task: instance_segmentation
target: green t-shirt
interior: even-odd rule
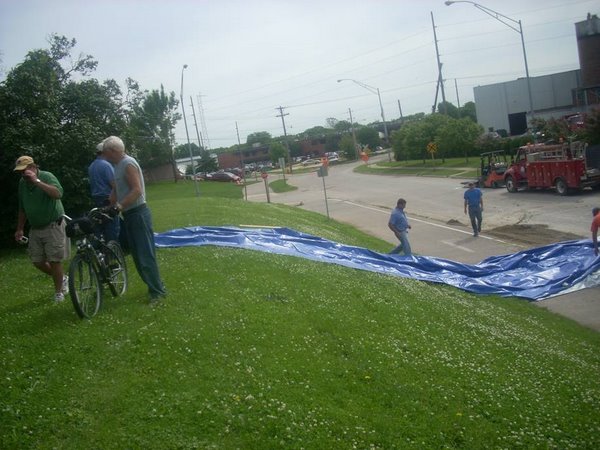
[[[32,228],[41,228],[46,226],[52,222],[58,220],[64,213],[64,209],[60,199],[54,199],[49,196],[37,185],[28,183],[22,178],[19,182],[18,190],[19,208],[23,210]],[[38,177],[42,182],[57,187],[62,197],[63,189],[58,180],[52,173],[44,171],[39,171]]]

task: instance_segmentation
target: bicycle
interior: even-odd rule
[[[124,254],[119,244],[115,241],[105,242],[103,237],[96,235],[95,230],[98,225],[113,219],[117,211],[110,208],[94,208],[81,218],[73,219],[66,216],[67,224],[66,231],[68,237],[76,239],[77,251],[69,266],[69,293],[75,310],[79,317],[88,319],[94,317],[102,307],[104,286],[108,286],[113,297],[117,297],[125,293],[128,285],[128,274]]]

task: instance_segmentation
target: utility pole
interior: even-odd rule
[[[203,143],[201,139],[201,135],[199,132],[196,117],[193,101],[192,96],[190,96],[191,107],[194,120],[194,124],[197,136],[198,144],[200,148],[201,152],[204,148]]]
[[[438,77],[438,85],[441,89],[443,106],[443,113],[447,115],[446,100],[442,72],[442,63],[440,62],[440,58],[438,46],[438,42],[436,33],[436,29],[434,21],[433,13],[431,12],[431,16],[435,45],[439,76]],[[437,92],[436,94],[436,104],[437,102]]]
[[[353,143],[355,152],[356,159],[358,160],[359,158],[359,154],[358,147],[356,139],[355,131],[353,123],[353,120],[351,108],[348,109],[350,118],[351,130],[353,139]]]
[[[238,148],[239,152],[240,164],[242,172],[242,177],[244,185],[244,193],[245,199],[247,202],[247,189],[245,177],[245,167],[241,145],[238,126],[237,120],[235,123],[236,131],[238,142]]]
[[[180,97],[182,112],[185,128],[187,140],[190,159],[192,177],[194,184],[196,197],[200,195],[198,184],[198,182],[195,175],[193,154],[192,151],[187,124],[184,106],[183,88],[184,70],[189,66],[185,63],[182,68],[181,75],[181,84]]]
[[[455,77],[454,81],[456,93],[457,100],[458,116],[460,119],[460,106],[459,93],[457,85],[457,81]]]
[[[286,128],[284,117],[285,116],[289,115],[289,113],[283,113],[284,107],[280,106],[277,108],[280,112],[280,115],[275,116],[277,117],[281,117],[284,132],[285,144],[287,152],[287,154],[288,162],[290,170],[290,174],[292,174],[292,164],[289,145],[287,137],[287,133]]]
[[[204,142],[202,143],[202,147],[208,149],[206,150],[210,149],[210,143],[207,129],[205,120],[204,111],[202,100],[202,95],[198,94],[197,98],[199,107],[199,113],[202,130],[202,134],[200,134],[206,138],[206,147],[204,146]]]
[[[400,101],[399,98],[397,101],[399,109],[400,117],[400,122],[402,126],[404,120],[403,118],[403,114]]]

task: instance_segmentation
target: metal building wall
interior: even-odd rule
[[[474,87],[474,97],[478,122],[486,131],[491,128],[495,130],[504,129],[510,133],[509,115],[522,113],[527,115],[529,108],[526,78],[520,78],[516,80],[484,86]],[[538,77],[531,77],[531,83],[533,103],[535,114],[547,117],[550,110],[555,110],[562,115],[573,111],[573,95],[572,91],[580,86],[580,70],[574,70]]]

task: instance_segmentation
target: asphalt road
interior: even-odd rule
[[[288,180],[297,190],[280,194],[270,193],[271,202],[283,203],[328,215],[333,219],[350,224],[365,232],[390,242],[390,249],[397,244],[396,239],[387,226],[389,215],[399,196],[407,200],[406,212],[411,223],[410,240],[413,251],[418,254],[440,257],[466,263],[476,263],[489,256],[513,253],[526,248],[511,239],[498,239],[486,233],[486,229],[515,224],[543,224],[556,231],[572,233],[583,238],[590,238],[591,208],[600,205],[600,195],[596,192],[587,191],[576,196],[560,197],[556,193],[537,191],[512,194],[503,189],[485,189],[484,194],[484,216],[482,233],[477,238],[473,236],[463,209],[464,180],[438,177],[388,176],[358,174],[352,171],[357,163],[330,167],[325,182],[327,206],[325,202],[323,179],[312,173],[287,176]],[[600,286],[534,303],[571,319],[600,332]],[[257,183],[247,187],[249,201],[266,202],[264,183]],[[279,177],[269,176],[269,182]],[[375,158],[388,159],[383,155]]]

